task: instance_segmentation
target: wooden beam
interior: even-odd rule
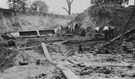
[[[79,79],[79,77],[74,74],[70,69],[66,68],[67,69],[62,70],[63,74],[65,75],[67,79]]]
[[[38,30],[36,31],[38,36],[40,36],[40,34]]]
[[[16,48],[19,50],[26,50],[39,47],[40,46],[42,45],[38,45],[36,46],[32,46],[28,47]]]
[[[68,68],[63,65],[66,65],[62,62],[59,62],[57,66],[62,72],[67,79],[81,79],[77,76],[76,76],[74,72],[73,72]]]
[[[49,60],[51,62],[52,62],[52,58],[51,57],[45,44],[46,43],[41,43],[42,48],[45,55],[48,61]]]
[[[121,40],[119,41],[123,41],[125,33],[126,33],[126,31],[130,26],[129,25],[135,13],[135,8],[134,8],[127,22],[122,31]]]
[[[101,67],[105,66],[118,67],[125,67],[133,65],[131,66],[135,67],[134,63],[125,63],[127,62],[119,63],[112,63],[108,62],[104,63],[95,62],[89,63],[84,62],[83,65],[85,65],[87,67],[96,66],[100,66]]]
[[[78,63],[80,62],[75,61],[73,57],[72,56],[66,60],[68,60],[68,61],[76,65],[81,63]]]

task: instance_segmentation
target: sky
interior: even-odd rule
[[[49,8],[49,12],[51,13],[60,14],[66,15],[68,13],[63,9],[61,8],[63,7],[67,8],[66,0],[42,0],[45,1]],[[90,0],[74,0],[72,6],[72,13],[78,13],[82,12],[90,6]],[[0,0],[0,7],[3,8],[8,8],[7,1],[8,0]]]

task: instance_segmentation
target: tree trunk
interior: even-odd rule
[[[71,15],[71,6],[73,2],[73,0],[69,1],[71,0],[65,0],[67,1],[68,9],[64,7],[62,8],[67,11],[68,15]]]

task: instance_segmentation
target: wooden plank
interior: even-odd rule
[[[48,61],[49,60],[51,63],[52,61],[52,59],[49,53],[45,44],[46,43],[41,43],[42,48],[45,55]]]
[[[18,38],[37,38],[37,36],[21,36]]]
[[[67,79],[79,79],[79,77],[74,74],[70,69],[66,68],[67,69],[62,70],[63,74],[65,75]]]
[[[38,36],[40,36],[40,34],[38,30],[36,31]]]
[[[42,45],[38,45],[36,46],[32,46],[28,47],[16,48],[19,50],[26,50],[39,47],[40,46]]]
[[[134,64],[132,63],[124,63],[126,62],[120,63],[108,63],[110,62],[104,63],[100,63],[96,62],[88,63],[84,62],[83,65],[87,66],[85,67],[96,66],[102,66],[100,67],[105,66],[120,67],[126,67],[132,65],[134,68]]]
[[[79,77],[75,75],[76,74],[69,69],[70,68],[65,67],[63,62],[58,62],[60,63],[56,66],[61,69],[62,73],[64,74],[67,79],[81,79]]]
[[[73,57],[72,56],[67,59],[67,60],[72,63],[78,65],[76,64],[81,64],[79,62],[75,61]]]

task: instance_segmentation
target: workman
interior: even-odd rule
[[[109,26],[109,37],[110,39],[114,38],[114,31],[115,27],[111,26]]]
[[[103,30],[104,32],[105,40],[107,41],[109,37],[109,26],[104,26]]]
[[[100,27],[96,27],[95,30],[96,33],[100,33],[99,32]]]
[[[79,53],[82,53],[83,51],[82,45],[80,43],[79,48]]]

